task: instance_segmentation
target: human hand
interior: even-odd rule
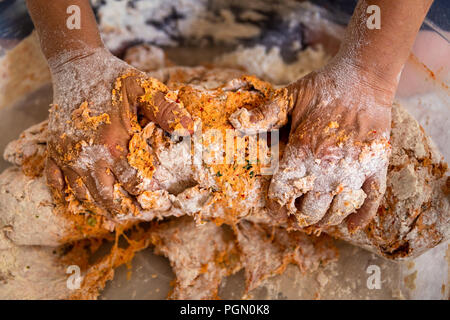
[[[111,54],[104,47],[88,52],[70,53],[70,57],[63,55],[48,61],[52,71],[54,90],[54,97],[49,119],[48,159],[46,169],[46,174],[49,186],[61,198],[65,187],[69,187],[79,201],[91,201],[107,210],[114,212],[120,211],[120,205],[113,202],[114,184],[119,183],[131,195],[136,195],[153,183],[150,179],[142,176],[127,160],[129,150],[128,145],[131,137],[139,127],[138,117],[154,122],[168,132],[172,132],[177,122],[187,129],[193,126],[188,112],[177,103],[166,96],[167,88],[155,80],[158,90],[151,92],[152,104],[143,101],[140,97],[148,93],[141,85],[141,81],[148,78],[143,74]]]
[[[292,113],[291,131],[289,141],[277,170],[272,179],[268,194],[271,208],[280,215],[295,215],[298,227],[337,225],[341,223],[347,218],[348,228],[354,230],[367,224],[376,212],[386,187],[386,175],[390,150],[389,138],[390,134],[391,108],[395,86],[373,74],[339,60],[335,60],[324,68],[310,74],[285,88],[273,102],[253,110],[241,109],[231,116],[230,120],[237,129],[244,130],[252,129],[263,130],[278,128],[287,122],[287,114]]]

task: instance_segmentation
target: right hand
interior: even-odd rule
[[[286,95],[279,95],[270,103],[249,111],[242,109],[233,114],[230,120],[237,130],[267,130],[279,127],[287,122],[287,114],[291,112],[292,116],[290,137],[279,166],[272,179],[268,194],[269,204],[276,215],[282,219],[289,215],[294,215],[297,227],[305,227],[309,226],[322,227],[340,224],[345,220],[350,231],[364,227],[375,215],[386,187],[386,177],[390,147],[389,143],[391,116],[391,107],[396,85],[378,78],[374,74],[355,66],[347,65],[345,61],[336,60],[319,70],[311,73],[283,89]]]
[[[161,91],[153,92],[153,105],[142,103],[138,98],[144,94],[144,90],[140,85],[140,80],[146,78],[145,75],[114,56],[105,49],[101,48],[87,54],[80,54],[70,57],[58,57],[62,62],[53,59],[50,63],[53,79],[54,97],[49,119],[48,159],[46,169],[47,181],[56,196],[63,199],[65,187],[70,187],[79,201],[93,201],[98,205],[111,212],[119,212],[121,207],[113,201],[114,184],[119,183],[131,195],[137,195],[149,186],[150,181],[146,181],[127,161],[129,140],[135,131],[138,114],[159,125],[165,130],[171,132],[171,125],[176,118],[188,131],[192,126],[192,121],[187,111],[174,101],[166,97],[167,88],[161,84]],[[116,90],[120,95],[113,104],[113,90],[118,84],[121,90]],[[120,83],[115,82],[120,77]]]

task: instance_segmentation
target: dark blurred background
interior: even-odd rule
[[[33,25],[27,11],[25,0],[0,0],[0,56],[4,51],[13,47],[22,39],[31,33],[33,29]],[[450,31],[450,0],[435,0],[431,8],[426,21],[423,26],[424,29],[440,29]],[[332,19],[337,23],[341,24],[345,24],[351,15],[358,0],[311,0],[309,1],[320,6],[328,10]],[[95,13],[102,6],[106,4],[108,0],[97,0],[93,6]],[[283,0],[268,0],[275,6]],[[152,1],[150,0],[123,0],[130,2],[130,6],[136,1]],[[110,1],[118,1],[116,0],[109,0]]]

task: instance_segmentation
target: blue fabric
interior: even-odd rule
[[[5,39],[21,39],[27,36],[32,31],[34,27],[28,13],[24,0],[5,0],[0,2],[0,38]]]
[[[427,15],[427,19],[429,19],[432,23],[436,25],[443,30],[450,31],[450,0],[434,0],[434,1]],[[331,12],[335,12],[340,11],[345,13],[351,16],[355,7],[357,3],[357,0],[310,0],[310,1],[323,7],[327,9]],[[428,26],[424,25],[422,29],[430,29]]]

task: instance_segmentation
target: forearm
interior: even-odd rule
[[[57,0],[53,1],[45,0],[27,0],[27,5],[32,19],[39,36],[42,50],[47,60],[67,54],[67,58],[72,59],[77,55],[88,54],[88,52],[104,46],[103,45],[98,30],[95,18],[88,0]],[[67,12],[67,8],[72,5],[77,5],[80,9],[80,29],[75,28],[71,29],[67,27],[67,20],[71,14]],[[74,52],[74,55],[69,54]]]
[[[344,59],[350,64],[367,72],[375,78],[385,82],[391,87],[396,87],[400,73],[409,55],[417,33],[433,1],[434,0],[360,0],[356,8],[346,32],[346,35],[337,58]],[[370,15],[367,11],[369,5],[377,5],[380,9],[380,16],[381,20],[380,29],[369,29],[367,25],[367,20]]]

